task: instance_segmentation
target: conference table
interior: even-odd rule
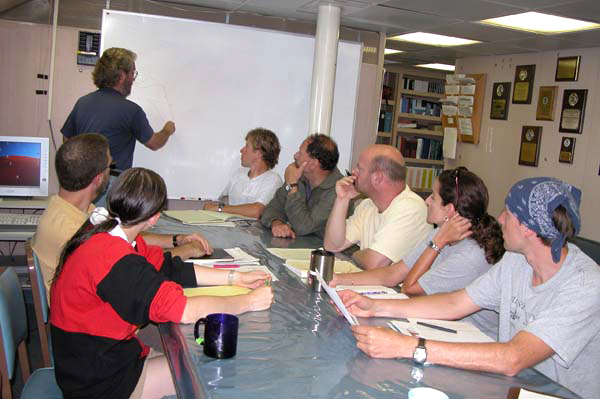
[[[314,235],[292,239],[275,238],[256,222],[243,222],[234,228],[222,227],[188,226],[163,217],[155,227],[156,232],[171,233],[200,232],[206,236],[214,248],[227,248],[238,247],[256,257],[280,279],[273,283],[275,301],[270,310],[240,314],[239,336],[236,356],[230,359],[214,359],[203,354],[202,347],[194,341],[193,324],[164,323],[158,326],[175,384],[178,398],[219,398],[228,399],[259,398],[406,398],[410,389],[416,387],[431,387],[444,392],[452,399],[467,398],[506,399],[518,396],[518,387],[566,398],[579,398],[575,394],[532,369],[527,369],[512,377],[483,372],[468,371],[437,365],[426,365],[421,368],[413,367],[412,359],[372,359],[358,349],[347,321],[336,312],[326,293],[314,293],[304,281],[288,270],[279,259],[265,249],[269,247],[319,248],[323,241]],[[360,323],[366,325],[384,325],[390,319],[378,318],[360,318]]]

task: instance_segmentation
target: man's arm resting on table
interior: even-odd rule
[[[366,270],[370,270],[383,267],[390,265],[391,261],[388,257],[374,250],[366,248],[366,249],[357,251],[351,256],[358,264],[358,265]]]
[[[525,331],[519,331],[510,341],[503,343],[485,343],[465,344],[434,341],[427,341],[428,362],[466,369],[492,372],[512,376],[517,374],[524,369],[535,365],[554,354],[553,350],[535,335]]]
[[[222,207],[223,212],[235,214],[258,219],[261,215],[264,209],[265,209],[265,205],[259,202],[244,204],[236,205],[226,205]],[[218,203],[205,204],[204,209],[214,211],[218,210]]]
[[[167,142],[170,137],[175,131],[175,127],[174,122],[168,121],[159,132],[155,132],[148,141],[145,142],[144,145],[151,150],[155,151],[163,147]]]

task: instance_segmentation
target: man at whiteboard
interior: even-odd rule
[[[132,85],[138,74],[135,63],[137,55],[128,49],[120,48],[111,48],[104,51],[97,63],[92,74],[93,80],[98,90],[79,98],[70,114],[67,118],[61,130],[65,139],[84,133],[99,133],[105,136],[109,142],[110,152],[118,170],[131,169],[136,140],[155,151],[163,147],[175,130],[175,124],[168,120],[160,131],[154,132],[149,123],[145,113],[140,106],[126,98],[131,92]]]
[[[277,164],[280,151],[280,143],[274,132],[264,128],[255,128],[247,133],[245,146],[240,150],[242,167],[235,172],[230,179],[221,196],[220,200],[226,202],[209,201],[204,204],[203,209],[214,211],[231,213],[253,218],[259,218],[265,207],[273,197],[276,191],[282,184],[281,177],[272,170]]]
[[[284,176],[285,184],[278,189],[274,197],[265,208],[260,220],[264,227],[271,228],[273,236],[294,238],[298,235],[316,234],[323,237],[326,223],[336,197],[335,184],[343,176],[336,167],[339,157],[337,145],[329,136],[321,134],[314,134],[305,139],[294,156],[294,161],[286,168]]]

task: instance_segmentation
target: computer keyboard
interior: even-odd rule
[[[0,225],[11,225],[34,226],[38,226],[41,215],[30,214],[10,213],[0,213]]]

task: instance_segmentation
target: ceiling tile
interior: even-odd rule
[[[511,5],[516,6],[530,10],[564,4],[576,2],[580,0],[496,0],[481,0],[488,3],[497,5],[498,4]]]
[[[491,42],[526,38],[536,36],[536,34],[531,32],[517,31],[517,30],[501,28],[473,22],[461,22],[455,24],[443,26],[427,30],[427,32],[439,34],[443,34],[458,37],[486,42]]]
[[[556,36],[542,36],[533,38],[514,40],[507,43],[520,47],[537,51],[547,51],[560,50],[572,48],[576,48],[589,47],[589,45],[568,40]]]
[[[594,22],[600,22],[600,2],[597,0],[585,0],[567,4],[545,8],[541,11],[549,14],[562,16]]]
[[[453,18],[466,21],[477,20],[522,12],[523,8],[508,5],[488,3],[480,0],[453,0],[449,1],[429,0],[421,0],[417,1],[411,0],[390,0],[381,5],[385,7],[392,7],[397,9]]]
[[[585,47],[595,47],[600,46],[600,29],[596,29],[592,30],[584,31],[569,33],[565,33],[560,35],[560,37],[565,39],[571,41],[579,42],[588,45]]]
[[[455,19],[399,10],[392,8],[378,6],[374,6],[362,10],[356,13],[346,16],[355,20],[365,22],[377,23],[388,28],[395,28],[401,31],[409,30],[416,31],[432,28],[443,25],[454,23],[459,21]]]

